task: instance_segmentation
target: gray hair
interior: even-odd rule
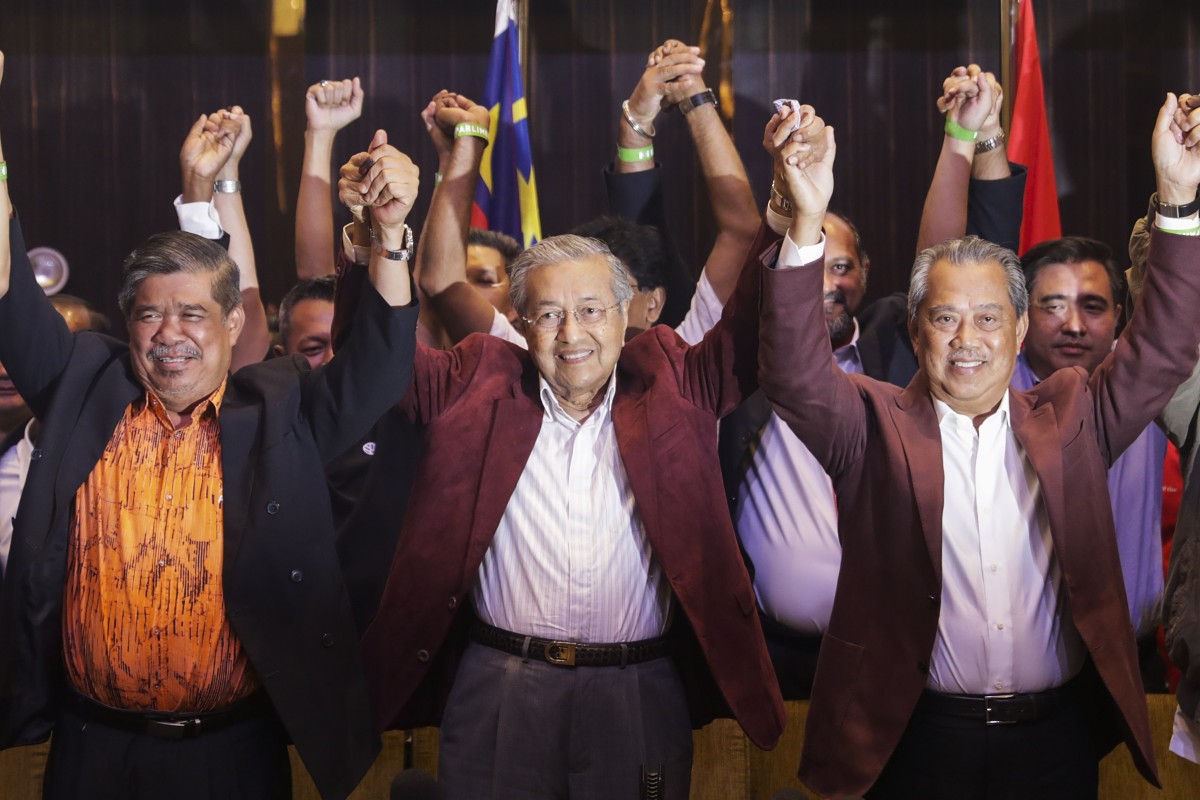
[[[510,265],[510,297],[514,308],[522,315],[526,312],[527,295],[526,280],[529,272],[537,268],[565,262],[584,261],[600,257],[610,271],[612,290],[616,303],[624,303],[632,298],[633,294],[628,271],[623,264],[604,243],[597,239],[568,234],[547,238],[521,253]]]
[[[144,280],[152,276],[179,273],[212,273],[211,297],[220,307],[224,317],[242,303],[238,268],[225,249],[214,241],[190,233],[172,231],[153,235],[129,254],[123,265],[122,283],[119,290],[118,301],[122,313],[128,318],[131,312],[137,288]]]
[[[1010,301],[1018,318],[1027,312],[1029,303],[1028,294],[1021,262],[1012,250],[974,236],[968,236],[942,242],[921,251],[915,259],[911,275],[907,302],[909,316],[915,318],[928,292],[928,274],[934,263],[942,259],[952,266],[975,264],[996,263],[1004,270]]]

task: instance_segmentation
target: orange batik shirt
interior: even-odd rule
[[[253,692],[259,684],[227,619],[222,588],[223,546],[222,472],[218,413],[225,384],[196,407],[187,426],[175,430],[159,400],[151,393],[128,407],[95,468],[77,491],[71,529],[63,619],[64,655],[68,679],[76,691],[103,704],[123,709],[200,712],[221,709]]]

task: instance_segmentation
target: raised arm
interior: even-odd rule
[[[220,113],[224,119],[222,125],[235,121],[233,149],[223,168],[218,172],[213,202],[224,229],[229,235],[229,253],[239,268],[239,277],[245,320],[241,334],[233,348],[231,370],[235,371],[243,366],[261,361],[270,348],[270,333],[260,290],[253,244],[245,213],[240,180],[239,165],[253,137],[251,119],[239,105]]]
[[[363,93],[358,77],[337,81],[322,81],[309,87],[306,93],[305,104],[307,122],[302,170],[296,210],[295,253],[297,277],[301,280],[332,274],[334,270],[334,224],[331,197],[331,161],[336,133],[362,115]]]
[[[1194,267],[1200,259],[1200,222],[1194,212],[1189,218],[1177,219],[1158,211],[1152,231],[1142,295],[1130,323],[1111,354],[1091,376],[1098,418],[1103,424],[1101,445],[1112,460],[1138,435],[1148,418],[1166,408],[1166,415],[1177,422],[1168,433],[1183,443],[1196,412],[1194,382],[1190,402],[1177,389],[1194,370],[1200,337],[1200,319],[1194,312],[1200,301],[1200,275]],[[1180,99],[1169,93],[1157,117],[1152,142],[1158,206],[1185,207],[1196,201],[1200,182],[1200,110],[1188,110],[1187,95]],[[1193,121],[1195,127],[1184,131],[1179,124]]]
[[[415,273],[418,286],[428,299],[440,323],[452,342],[457,342],[471,333],[490,331],[497,312],[492,304],[469,284],[467,277],[467,241],[474,193],[487,138],[478,134],[487,132],[489,124],[488,110],[463,96],[440,91],[421,114],[439,155],[442,177],[441,183],[435,190],[418,249]]]
[[[975,167],[976,147],[979,142],[993,142],[992,137],[999,134],[999,115],[1003,94],[991,74],[980,71],[976,64],[969,67],[958,67],[943,81],[943,93],[937,100],[937,108],[946,118],[942,146],[923,209],[917,244],[917,252],[942,241],[966,234],[969,182]],[[980,155],[990,174],[997,169],[993,153],[1004,150],[1002,145]],[[1002,138],[993,141],[1001,144]]]

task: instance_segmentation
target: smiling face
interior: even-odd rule
[[[526,301],[522,316],[532,320],[545,313],[562,312],[562,325],[555,330],[525,324],[525,334],[533,361],[567,413],[577,419],[585,419],[598,402],[618,360],[625,338],[628,302],[609,309],[601,322],[589,327],[581,326],[573,311],[582,308],[608,308],[616,303],[612,282],[612,272],[602,257],[598,256],[578,261],[566,261],[533,268],[525,279]]]
[[[1059,368],[1078,366],[1092,372],[1111,351],[1121,307],[1114,302],[1111,283],[1103,265],[1096,261],[1088,260],[1080,262],[1051,264],[1038,269],[1031,289],[1029,331],[1025,344],[1026,359],[1036,375],[1043,380]]]
[[[908,324],[919,363],[927,378],[931,395],[947,404],[958,413],[981,419],[995,410],[1009,385],[1018,351],[1027,329],[1027,315],[1018,316],[1010,298],[1004,268],[995,261],[954,265],[940,258],[929,269],[926,295]]]
[[[212,295],[213,272],[176,272],[146,277],[136,286],[127,321],[133,370],[143,385],[157,396],[169,411],[182,414],[217,389],[229,371],[232,348],[240,333],[244,317],[240,305],[225,315]]]

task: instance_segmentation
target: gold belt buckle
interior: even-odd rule
[[[575,666],[576,650],[576,643],[572,642],[553,641],[547,643],[544,648],[544,658],[549,663],[560,666]]]

